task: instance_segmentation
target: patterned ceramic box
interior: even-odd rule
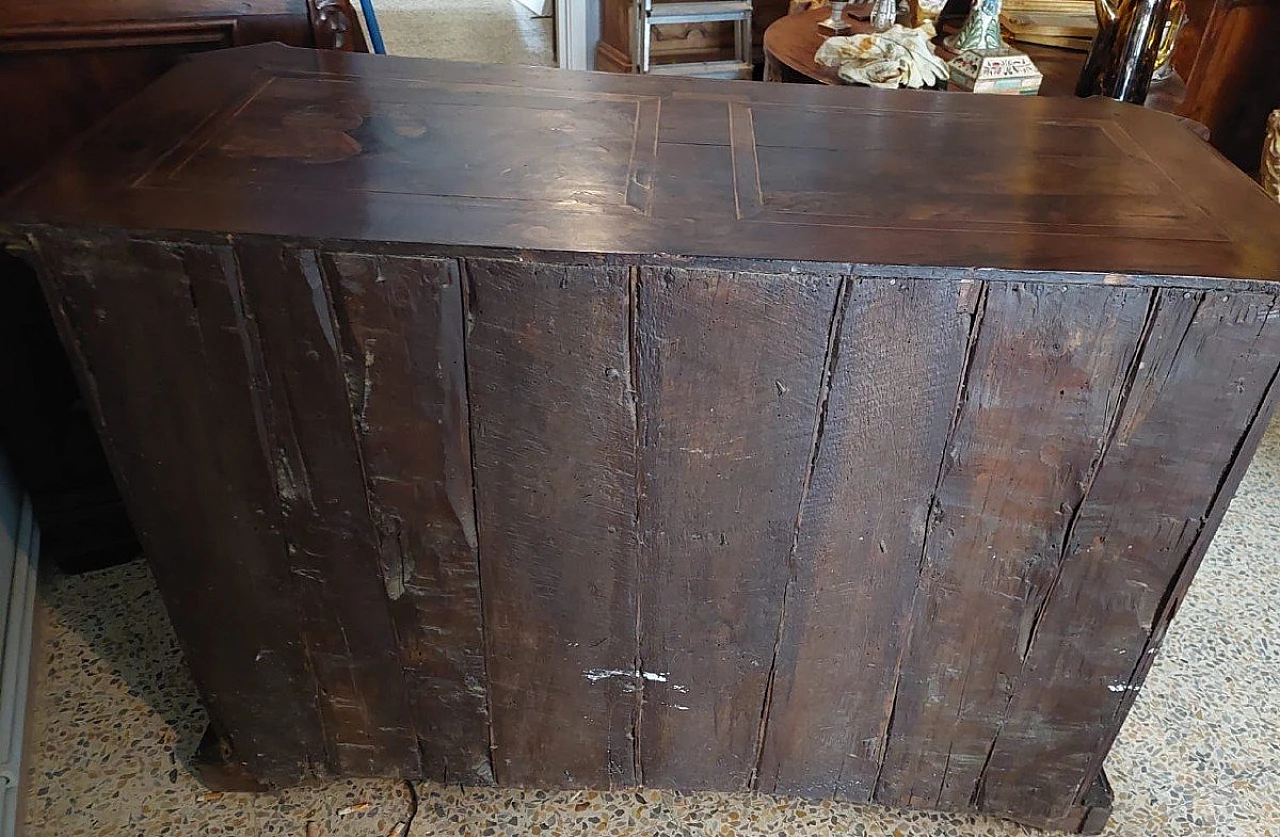
[[[1022,95],[1034,95],[1038,92],[1043,76],[1034,63],[1026,54],[1007,48],[996,50],[965,50],[950,61],[950,86],[978,93],[988,93]]]

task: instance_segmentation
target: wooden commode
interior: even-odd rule
[[[217,52],[174,70],[0,207],[0,230],[37,268],[223,749],[255,779],[278,786],[322,776],[375,775],[543,787],[728,789],[985,813],[1067,830],[1098,831],[1111,809],[1102,764],[1271,414],[1280,359],[1280,205],[1169,116],[1109,101],[971,96],[593,74],[409,60],[265,46]]]

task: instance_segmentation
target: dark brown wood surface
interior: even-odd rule
[[[320,20],[312,0],[8,0],[0,8],[0,193],[35,174],[76,137],[186,58],[207,51],[239,45],[276,41],[302,46],[332,47],[331,21]],[[21,482],[30,490],[45,535],[42,554],[68,572],[135,558],[139,547],[92,429],[67,382],[73,377],[65,355],[45,338],[53,330],[44,304],[21,298],[14,290],[36,288],[36,280],[21,264],[0,251],[0,340],[0,400],[25,406],[0,421],[0,445],[9,450]],[[359,24],[347,0],[336,0],[347,14],[348,49],[364,43]]]
[[[918,597],[905,643],[877,798],[903,805],[954,807],[981,801],[987,757],[1020,662],[1036,632],[1040,603],[1061,564],[1062,543],[1107,439],[1135,358],[1151,292],[1123,288],[1103,296],[1078,287],[1011,283],[990,287],[977,315],[980,321],[956,425],[949,442],[925,540]],[[1021,358],[1015,370],[1000,363],[1001,358]]]
[[[321,259],[334,306],[348,397],[354,420],[381,569],[425,773],[441,781],[492,782],[488,751],[484,648],[464,352],[462,289],[458,266],[452,261],[337,254]]]
[[[181,18],[229,17],[236,14],[306,16],[307,0],[187,0],[116,0],[111,3],[88,3],[77,0],[7,0],[3,16],[6,24],[11,26],[76,25],[106,22],[126,22]]]
[[[2,227],[33,255],[221,741],[250,774],[276,786],[324,775],[386,775],[533,786],[735,789],[997,814],[1042,826],[1097,832],[1111,808],[1103,761],[1275,405],[1280,354],[1280,208],[1179,125],[1136,108],[1091,102],[876,93],[531,72],[461,65],[390,61],[367,64],[273,48],[172,76],[16,198]],[[950,161],[949,178],[922,175]]]
[[[379,563],[380,551],[367,491],[370,477],[357,442],[330,287],[325,283],[319,253],[264,242],[243,245],[236,252],[245,288],[244,301],[253,318],[246,328],[256,332],[257,343],[249,352],[262,409],[260,433],[271,467],[288,545],[288,559],[317,684],[324,697],[321,706],[333,765],[339,773],[413,772],[418,769],[417,743],[409,719],[407,691]]]
[[[7,117],[0,124],[0,193],[34,174],[65,145],[186,58],[216,49],[276,41],[302,47],[332,47],[328,24],[319,20],[313,5],[317,0],[102,0],[10,0],[0,5],[0,111]],[[348,0],[338,0],[350,24],[350,48],[364,49],[363,33]]]
[[[635,419],[630,347],[630,274],[624,269],[599,270],[481,260],[468,263],[470,334],[467,341],[475,455],[477,510],[489,649],[489,693],[495,775],[499,782],[526,786],[611,787],[636,784],[634,717],[638,698],[636,588],[637,540]]]
[[[1208,522],[1230,496],[1223,491],[1237,446],[1258,419],[1258,407],[1275,377],[1257,358],[1280,357],[1280,300],[1273,294],[1221,295],[1164,291],[1154,294],[1134,378],[1063,542],[1062,562],[1037,606],[1036,630],[1028,641],[1015,689],[992,742],[983,802],[999,807],[1011,801],[1010,780],[1042,786],[1060,785],[1098,767],[1110,740],[1099,735],[1124,717],[1201,556]],[[1221,376],[1204,381],[1194,372],[1210,340],[1221,353]],[[1096,633],[1080,624],[1080,612],[1116,614]],[[1041,747],[1048,757],[1029,771],[1020,754],[1025,746]],[[1080,711],[1100,682],[1105,683],[1110,700],[1096,701],[1092,712]],[[1041,799],[1043,816],[1054,815],[1052,800]],[[1124,654],[1097,654],[1098,647],[1121,649]],[[1174,402],[1181,419],[1168,424]]]
[[[290,784],[328,768],[317,687],[293,588],[270,465],[254,428],[261,412],[248,383],[254,374],[243,349],[245,318],[236,266],[229,248],[127,241],[116,236],[46,238],[40,252],[53,310],[95,416],[110,422],[101,435],[176,629],[215,725],[250,773],[267,782]],[[124,307],[105,309],[96,291],[107,285]]]
[[[653,252],[796,261],[1254,279],[1280,277],[1276,253],[1277,209],[1241,174],[1165,115],[1108,101],[840,89],[621,76],[395,59],[264,46],[237,52],[220,51],[173,73],[93,135],[79,151],[16,196],[26,218],[72,225],[251,233],[480,247],[640,254]],[[706,180],[696,206],[650,189],[671,176]],[[692,125],[668,120],[662,113],[693,99],[704,115]],[[707,170],[678,169],[689,145],[700,145]]]
[[[637,302],[641,465],[640,655],[644,701],[639,732],[644,783],[675,788],[749,787],[753,782],[779,627],[785,609],[796,515],[810,481],[813,446],[822,404],[839,282],[833,277],[796,276],[780,283],[776,276],[676,270],[642,271]]]
[[[965,349],[974,311],[983,287],[975,283],[917,283],[858,277],[853,283],[832,349],[832,376],[809,488],[798,520],[787,613],[782,623],[759,773],[759,790],[862,802],[873,800],[898,676],[898,660],[918,582],[924,534],[964,367]],[[912,381],[909,389],[899,392],[900,381]]]

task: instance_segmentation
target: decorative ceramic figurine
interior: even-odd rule
[[[1261,170],[1263,187],[1274,200],[1280,203],[1280,110],[1276,110],[1270,114],[1267,124],[1267,132],[1264,146]]]
[[[958,33],[946,39],[946,45],[956,51],[1001,49],[1004,45],[1001,35],[1000,20],[1002,0],[975,0],[972,10]]]

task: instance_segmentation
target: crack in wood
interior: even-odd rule
[[[1263,433],[1268,427],[1280,396],[1280,367],[1271,375],[1245,426],[1245,431],[1236,442],[1227,465],[1223,470],[1205,512],[1196,521],[1197,531],[1193,541],[1169,581],[1156,608],[1147,638],[1128,677],[1117,692],[1120,697],[1112,717],[1111,730],[1099,743],[1092,762],[1076,795],[1078,801],[1086,794],[1094,777],[1098,775],[1125,718],[1130,710],[1162,644],[1168,628],[1178,609],[1188,586],[1210,544],[1211,538],[1205,533],[1216,528],[1234,492]],[[1273,296],[1268,311],[1256,336],[1260,336],[1280,300],[1280,296]],[[1194,315],[1188,319],[1188,332],[1204,301],[1202,296],[1196,303]],[[1176,359],[1186,339],[1185,331],[1172,358]]]
[[[827,341],[818,393],[808,461],[793,526],[793,536],[787,557],[788,576],[782,594],[774,646],[768,671],[756,739],[752,767],[746,783],[749,790],[757,790],[776,676],[777,664],[787,620],[787,605],[797,578],[796,554],[798,549],[804,509],[818,462],[829,409],[831,384],[838,359],[840,342],[844,321],[852,294],[852,285],[862,280],[847,275],[841,277],[828,327]]]
[[[264,398],[269,386],[257,320],[248,303],[243,270],[234,239],[229,236],[226,247],[218,248],[249,380],[249,399],[264,463],[286,462],[283,449],[274,444],[275,435]],[[310,697],[319,734],[322,752],[317,756],[307,753],[305,760],[305,775],[320,778],[332,774],[333,764],[328,744],[330,734],[322,707],[322,690],[314,653],[315,637],[308,632],[305,610],[299,597],[290,597],[297,620],[304,671],[310,680]],[[279,475],[276,468],[268,468],[268,478],[276,490],[271,493],[276,518],[280,521],[279,534],[284,550],[284,564],[291,567],[297,547],[288,536],[283,522],[284,510],[277,482]]]
[[[284,554],[284,564],[294,576],[300,568],[296,566],[295,558],[300,548],[288,534],[285,485],[292,485],[293,478],[288,463],[288,454],[280,440],[280,433],[269,405],[270,382],[259,324],[248,297],[240,254],[232,237],[228,237],[227,255],[224,260],[228,287],[249,378],[250,402],[265,462],[275,466],[268,469],[276,515],[280,521],[280,536]],[[316,658],[318,641],[308,628],[311,623],[301,595],[292,598],[297,619],[304,669],[311,680],[311,693],[320,740],[321,754],[307,756],[308,772],[317,779],[337,772],[336,755],[330,743],[332,734],[324,709],[325,700],[319,665]],[[311,491],[303,476],[308,498]],[[280,268],[283,273],[285,268],[281,257]]]
[[[353,407],[351,393],[356,392],[344,356],[344,347],[338,341],[337,334],[341,331],[350,332],[347,311],[335,301],[332,288],[334,277],[330,260],[314,250],[297,252],[296,257],[311,289],[313,304],[323,334],[331,349],[330,359],[348,394],[348,403]],[[383,553],[383,540],[389,533],[381,531],[378,522],[382,514],[373,496],[371,478],[366,458],[361,429],[355,410],[345,410],[345,429],[350,434],[356,467],[360,478],[360,491],[376,548],[379,554]],[[402,525],[396,525],[394,533],[396,558],[395,565],[390,567],[378,565],[384,588],[388,593],[396,586],[402,595],[407,584],[405,558]],[[400,687],[408,701],[408,681],[403,677],[405,641],[391,606],[392,596],[381,597],[385,606],[389,630],[394,640],[394,655],[401,673]],[[419,738],[413,713],[408,713],[405,718],[405,730],[415,743]],[[424,768],[419,747],[409,749],[417,763],[417,773],[422,776]],[[369,707],[362,693],[360,711],[368,727]],[[370,370],[365,367],[365,382],[358,390],[363,391],[367,385]],[[351,669],[355,668],[355,660],[348,647]]]
[[[968,383],[976,355],[976,349],[989,298],[989,283],[980,282],[974,299],[966,299],[972,285],[962,284],[959,302],[972,301],[972,313],[966,341],[965,352],[948,430],[933,489],[928,502],[917,570],[918,578],[906,610],[906,631],[901,641],[894,669],[894,678],[884,730],[880,738],[879,755],[880,762],[871,789],[872,802],[879,798],[888,751],[897,714],[903,666],[914,638],[914,628],[927,562],[929,536],[936,522],[939,493],[953,456],[952,447],[968,397]],[[945,771],[939,793],[945,783]]]
[[[942,781],[939,786],[937,795],[935,799],[933,808],[942,808],[942,797],[946,787],[946,777],[949,775],[954,747],[954,740],[948,744],[948,750],[944,762],[942,773]]]
[[[1203,292],[1195,296],[1195,304],[1191,313],[1187,320],[1186,326],[1174,351],[1170,356],[1170,361],[1160,386],[1157,390],[1162,389],[1171,376],[1176,365],[1176,360],[1180,357],[1186,341],[1203,306],[1206,297]]]
[[[251,406],[263,462],[274,462],[263,400],[266,384],[264,378],[264,367],[257,331],[257,324],[246,304],[242,268],[233,240],[228,240],[230,246],[218,249],[225,277],[225,282],[231,299],[232,309],[249,377],[248,387]]]
[[[640,411],[639,287],[640,281],[639,268],[631,267],[628,276],[628,365],[629,407],[633,424],[633,464],[634,494],[633,524],[636,540],[634,570],[634,612],[635,652],[632,669],[636,672],[631,729],[633,778],[636,785],[643,785],[643,764],[641,748],[641,729],[645,688],[645,680],[639,673],[644,671],[641,646],[642,602],[641,568],[643,549],[643,531],[641,527],[642,505],[644,493],[643,444]]]
[[[1024,682],[1029,658],[1048,606],[1063,577],[1069,549],[1081,514],[1089,498],[1098,474],[1120,430],[1132,388],[1143,365],[1146,352],[1160,309],[1160,291],[1153,289],[1148,292],[1147,307],[1133,352],[1121,375],[1113,384],[1114,404],[1109,406],[1110,415],[1106,422],[1094,456],[1090,462],[1083,479],[1081,495],[1070,511],[1060,544],[1052,576],[1037,604],[1025,633],[1019,640],[1019,671],[1008,689],[995,726],[995,731],[989,744],[969,798],[969,806],[981,811],[985,798],[985,793],[990,765],[1008,721],[1014,698]]]
[[[320,263],[319,255],[313,250],[300,250],[295,253],[295,259],[310,289],[312,304],[323,335],[336,359],[340,356],[333,320],[333,301],[326,283],[322,275],[323,270]]]
[[[487,737],[487,765],[490,778],[497,782],[495,755],[497,746],[493,724],[492,694],[489,665],[493,652],[488,619],[482,617],[486,613],[481,551],[478,535],[480,530],[477,461],[474,429],[472,424],[471,407],[473,396],[470,358],[470,339],[474,325],[474,288],[469,261],[458,258],[456,265],[458,271],[460,312],[465,324],[462,346],[463,385],[466,405],[472,500],[471,509],[475,538],[474,552],[476,561],[476,591],[478,612],[483,615],[480,620],[483,676],[484,680],[484,712]]]
[[[1149,294],[1148,306],[1132,357],[1118,384],[1118,391],[1112,415],[1106,425],[1106,431],[1086,474],[1080,499],[1071,510],[1059,549],[1054,575],[1039,602],[1020,647],[1021,668],[1013,691],[1017,692],[1017,685],[1025,674],[1026,664],[1049,602],[1063,575],[1067,555],[1078,521],[1107,455],[1120,433],[1120,428],[1134,384],[1141,369],[1160,308],[1160,293],[1153,289]]]

